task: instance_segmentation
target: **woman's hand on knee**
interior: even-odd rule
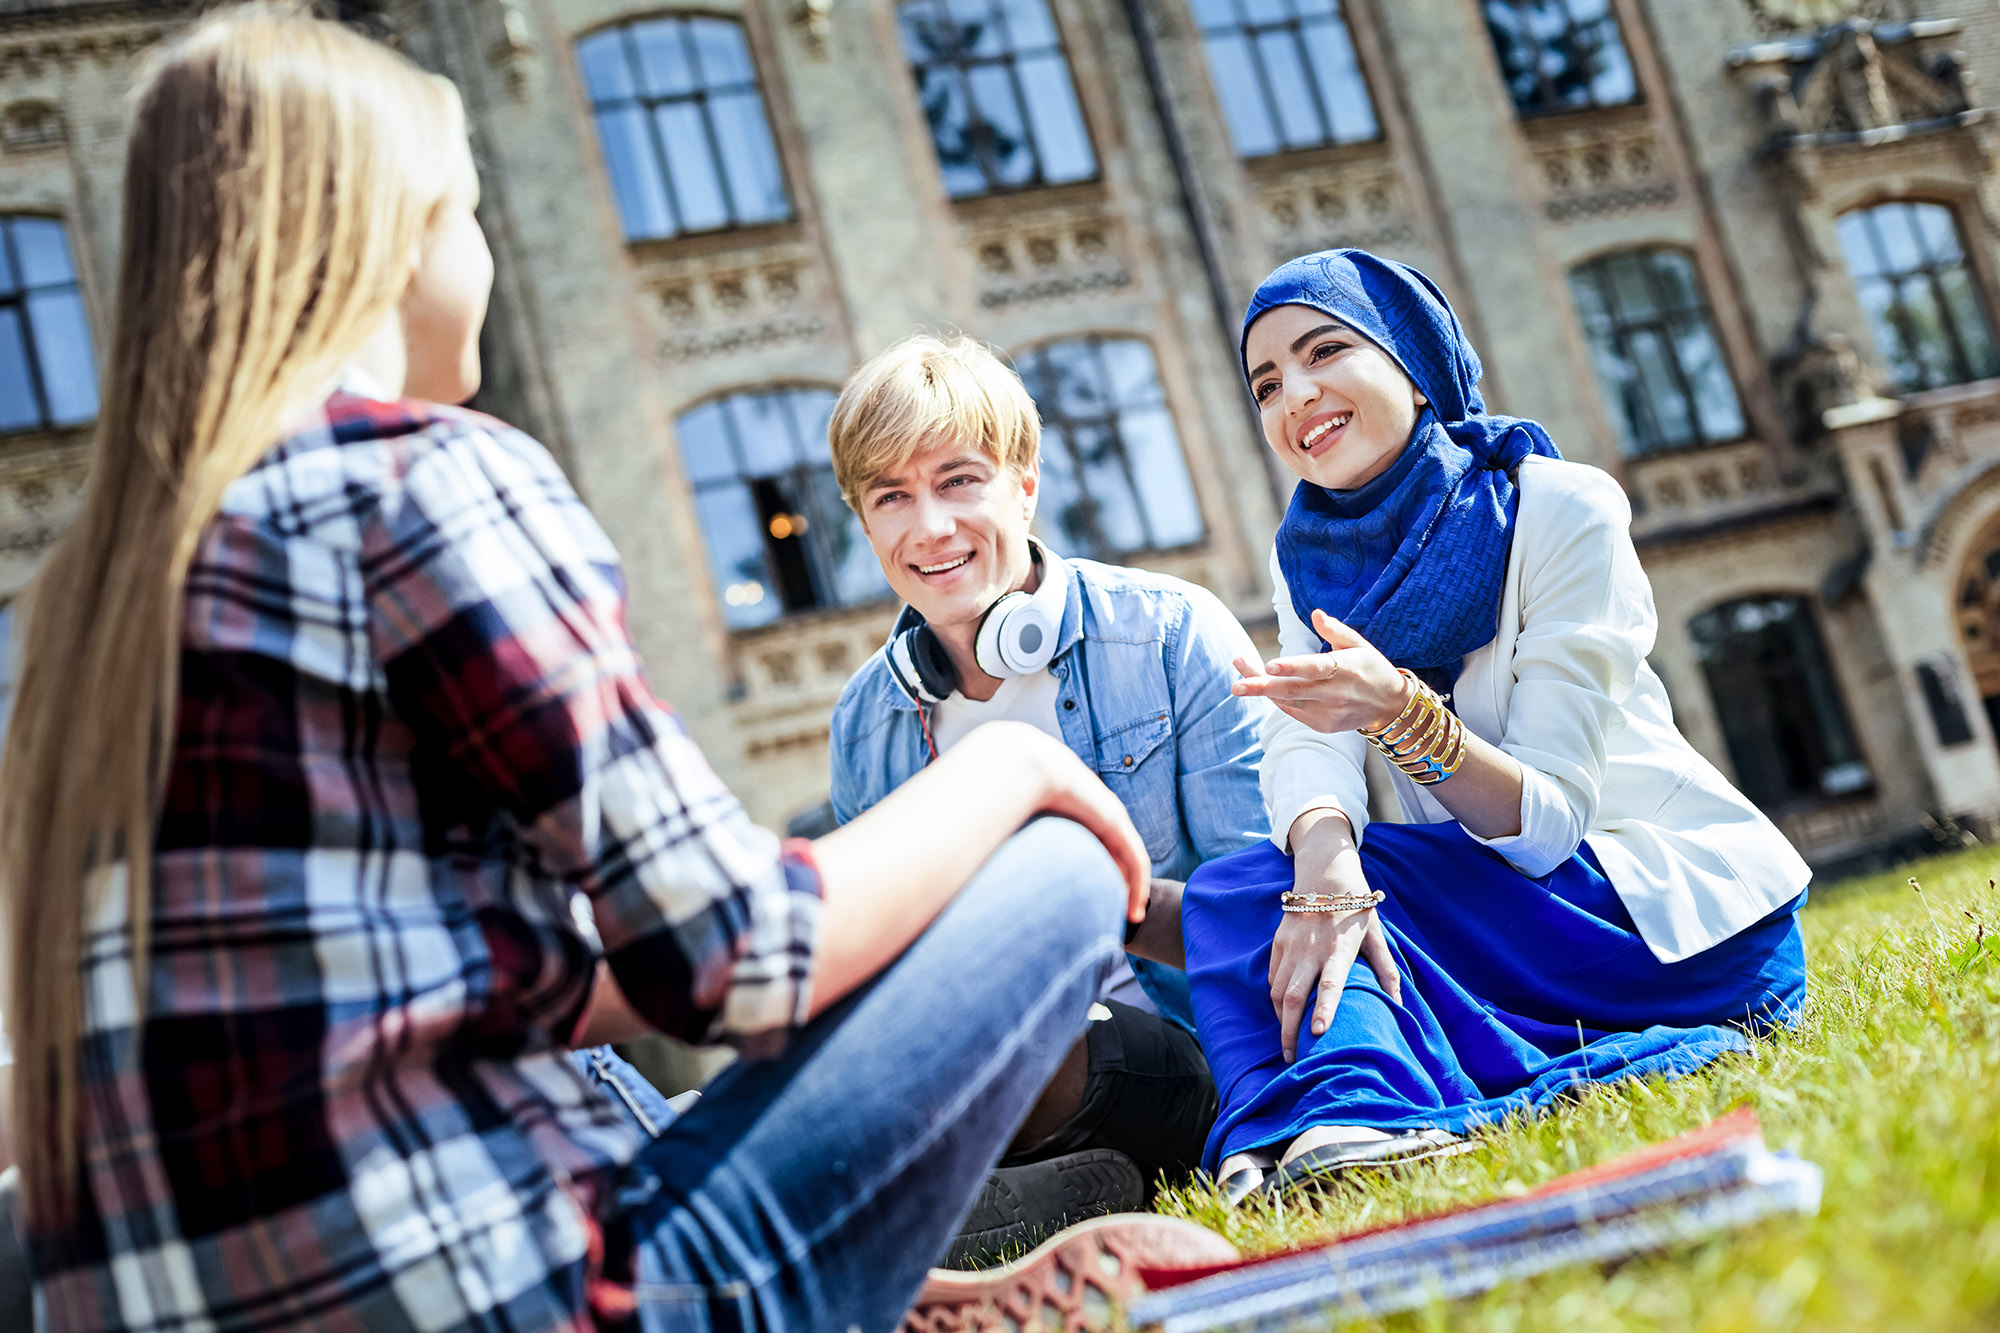
[[[1372,909],[1343,915],[1285,912],[1274,938],[1268,979],[1286,1061],[1295,1059],[1307,997],[1317,990],[1309,1031],[1316,1036],[1325,1033],[1335,1015],[1348,974],[1357,958],[1366,959],[1391,1001],[1400,1004],[1400,975],[1376,911]],[[1294,886],[1301,891],[1339,895],[1366,893],[1370,890],[1346,819],[1334,815],[1294,832]]]

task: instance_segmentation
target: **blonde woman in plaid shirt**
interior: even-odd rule
[[[124,254],[86,503],[35,590],[0,795],[16,1142],[39,1145],[24,1161],[25,1226],[39,1303],[56,1329],[887,1328],[899,1319],[1030,1100],[1078,1033],[1127,916],[1144,913],[1147,855],[1117,802],[1065,749],[1025,728],[997,728],[835,835],[788,847],[751,823],[638,672],[615,553],[542,448],[487,417],[436,405],[470,396],[490,275],[461,110],[451,86],[343,28],[254,6],[205,18],[154,55],[137,91],[125,186]],[[688,1114],[651,1142],[565,1058],[597,1006],[692,1041],[732,1041],[749,1056]],[[1153,1218],[1100,1225],[1061,1244],[1152,1262],[1177,1245],[1229,1249],[1199,1230]],[[929,1322],[979,1325],[987,1284],[933,1279]],[[1046,1253],[1016,1275],[1056,1294]],[[571,917],[572,895],[588,898],[596,939]]]

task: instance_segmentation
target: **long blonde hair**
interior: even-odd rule
[[[54,549],[29,596],[22,670],[0,776],[0,901],[4,901],[7,1029],[15,1050],[13,1127],[30,1215],[55,1222],[71,1217],[79,1184],[85,923],[109,905],[129,924],[134,995],[145,1004],[153,836],[174,736],[183,591],[191,558],[225,491],[274,444],[288,413],[310,406],[398,306],[429,223],[458,190],[473,189],[462,109],[452,85],[354,32],[291,10],[251,4],[210,14],[154,51],[137,80],[125,172],[122,247],[93,457],[81,514]],[[122,884],[124,903],[103,901]]]

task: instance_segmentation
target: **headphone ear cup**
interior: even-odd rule
[[[1010,646],[1007,639],[1009,624],[1019,608],[1023,608],[1030,602],[1026,593],[1012,592],[1003,596],[992,605],[982,618],[975,637],[974,657],[979,667],[989,675],[1001,679],[1021,674],[1010,660]]]
[[[927,625],[920,625],[908,632],[909,653],[920,687],[929,697],[929,702],[943,702],[958,686],[958,672],[935,632]]]

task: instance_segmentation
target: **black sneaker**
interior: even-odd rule
[[[987,1266],[1024,1252],[1061,1228],[1102,1214],[1139,1211],[1145,1200],[1145,1181],[1136,1163],[1124,1153],[1109,1149],[1090,1149],[1024,1165],[997,1168],[988,1178],[942,1262],[948,1268]]]

